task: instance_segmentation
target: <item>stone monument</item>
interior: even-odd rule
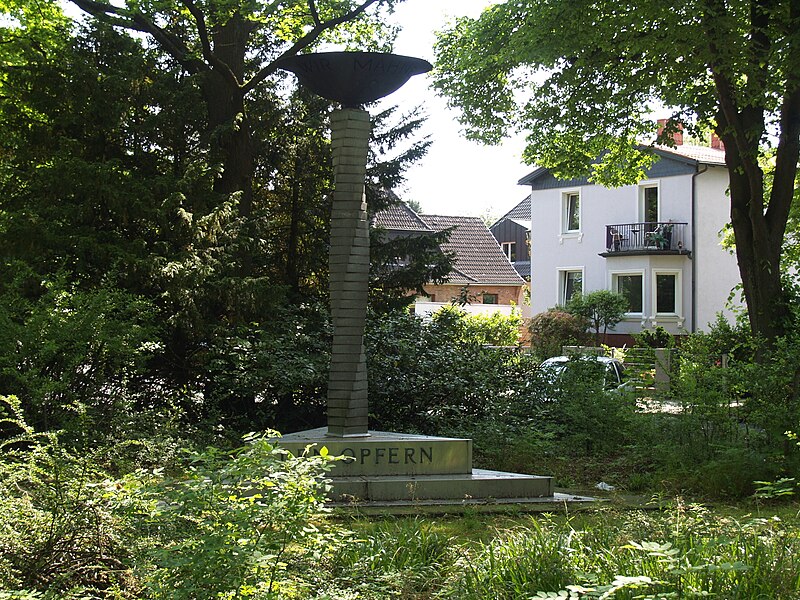
[[[443,438],[368,430],[368,394],[366,360],[363,339],[367,308],[369,265],[369,238],[367,208],[364,190],[368,144],[371,129],[369,113],[359,106],[394,92],[412,76],[429,71],[432,65],[421,59],[382,53],[360,52],[334,52],[293,56],[279,61],[279,67],[295,73],[301,83],[320,96],[341,104],[342,108],[332,111],[331,122],[334,185],[329,262],[330,270],[330,295],[333,336],[327,404],[328,427],[288,434],[279,440],[280,445],[296,454],[301,453],[309,446],[317,450],[325,445],[331,455],[348,457],[331,471],[334,501],[357,500],[369,502],[425,501],[457,503],[507,499],[554,499],[552,478],[472,469],[472,442],[468,439]]]

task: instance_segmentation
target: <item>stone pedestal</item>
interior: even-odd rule
[[[276,442],[297,456],[306,451],[317,454],[324,445],[331,455],[347,457],[334,467],[330,474],[333,488],[331,497],[334,502],[378,502],[439,500],[454,503],[508,499],[528,500],[554,497],[552,478],[529,475],[472,469],[472,441],[468,439],[435,437],[418,435],[370,431],[368,437],[338,439],[328,436],[325,427],[286,435]]]

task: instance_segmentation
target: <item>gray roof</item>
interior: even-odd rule
[[[684,163],[683,170],[696,168],[696,164],[705,164],[715,166],[725,166],[725,151],[705,146],[679,145],[674,148],[661,145],[654,145],[641,148],[650,148],[660,157]],[[554,180],[548,169],[541,167],[537,167],[527,175],[520,179],[517,184],[544,188],[583,185],[589,183],[586,176],[568,180],[558,180],[557,184],[553,181],[538,181],[544,179]],[[648,172],[653,171],[652,175],[661,176],[678,173],[662,173],[659,160]]]
[[[414,210],[404,203],[401,203],[387,207],[381,210],[374,215],[372,219],[372,225],[389,230],[412,232],[431,232],[433,231],[420,217]]]
[[[528,194],[523,200],[516,205],[503,216],[496,220],[492,227],[498,223],[506,219],[510,219],[519,224],[524,224],[519,221],[523,221],[527,222],[527,227],[530,228],[531,212],[531,198]]]
[[[527,279],[531,277],[531,261],[517,261],[512,263],[515,269],[520,276]]]
[[[476,217],[419,215],[430,228],[439,231],[452,228],[448,242],[442,244],[442,250],[455,254],[453,270],[447,279],[448,283],[458,284],[511,285],[523,285],[523,280],[513,267],[493,236],[481,219]]]

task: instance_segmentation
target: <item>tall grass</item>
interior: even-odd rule
[[[582,528],[574,519],[537,518],[527,524],[501,532],[491,541],[463,554],[442,590],[442,597],[463,600],[497,600],[544,597],[579,598],[690,598],[710,595],[728,600],[768,598],[789,600],[800,597],[800,534],[777,519],[748,519],[741,522],[730,518],[715,520],[698,507],[687,507],[679,504],[665,517],[659,514],[629,513],[586,522]]]
[[[453,537],[436,529],[435,523],[416,518],[379,521],[371,524],[359,531],[358,538],[348,540],[338,546],[331,556],[332,574],[341,585],[343,580],[348,580],[360,586],[369,585],[376,594],[380,590],[388,596],[414,597],[440,585],[445,577],[444,572],[452,562]]]

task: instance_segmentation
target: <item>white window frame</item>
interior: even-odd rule
[[[514,260],[516,260],[516,241],[511,241],[507,242],[501,242],[501,248],[504,254],[511,263],[512,260],[512,254],[511,249],[514,248]]]
[[[565,298],[567,278],[567,273],[572,273],[579,272],[581,275],[582,294],[585,292],[585,286],[586,282],[585,277],[585,270],[583,266],[574,266],[570,267],[563,267],[558,269],[557,292],[556,304],[563,307],[569,299]]]
[[[651,289],[652,313],[655,318],[675,318],[679,319],[683,318],[682,285],[682,271],[673,269],[653,269],[651,277]],[[657,275],[670,275],[675,276],[675,312],[657,312]]]
[[[640,269],[636,270],[625,270],[611,271],[609,274],[610,278],[609,283],[609,289],[618,294],[618,278],[621,276],[626,276],[637,275],[641,277],[642,295],[642,312],[630,311],[625,313],[626,318],[635,318],[639,319],[643,316],[646,305],[646,300],[645,287],[646,277],[644,269]]]
[[[649,188],[656,188],[658,199],[657,222],[661,222],[662,208],[662,195],[661,191],[660,180],[649,180],[638,183],[638,213],[640,222],[647,222],[645,211],[645,190]]]
[[[583,206],[581,190],[579,188],[561,191],[561,232],[562,237],[568,237],[581,235],[582,230],[582,204]],[[578,225],[578,229],[569,229],[569,198],[574,195],[578,197],[577,215]]]

